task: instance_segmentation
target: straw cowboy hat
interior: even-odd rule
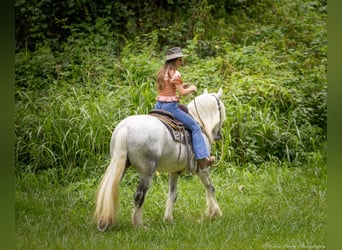
[[[182,54],[181,48],[177,47],[173,47],[173,48],[168,49],[166,53],[166,61],[178,58],[187,56],[188,55]]]

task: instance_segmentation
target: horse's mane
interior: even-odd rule
[[[202,121],[205,125],[205,133],[208,137],[210,144],[214,142],[212,135],[212,131],[219,121],[220,117],[218,115],[218,109],[217,98],[218,98],[221,111],[221,121],[223,122],[226,118],[224,105],[220,99],[220,95],[215,93],[205,93],[198,96],[188,104],[189,112],[194,119],[202,126]]]

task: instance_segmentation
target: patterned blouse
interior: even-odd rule
[[[183,81],[182,81],[180,72],[176,70],[171,79],[169,80],[168,76],[165,76],[164,81],[164,86],[163,90],[159,91],[158,92],[157,101],[166,102],[178,102],[180,97],[176,96],[176,85],[181,84],[183,84]]]

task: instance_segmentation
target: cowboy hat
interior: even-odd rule
[[[178,58],[187,56],[188,55],[182,54],[181,48],[177,47],[173,47],[173,48],[168,49],[166,53],[166,61]]]

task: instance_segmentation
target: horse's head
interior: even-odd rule
[[[198,122],[211,143],[212,143],[216,140],[221,140],[222,138],[221,130],[223,123],[226,118],[225,108],[223,102],[221,101],[222,93],[222,87],[217,93],[208,93],[207,89],[204,90],[203,94],[197,96],[194,100],[190,102],[188,106],[189,112],[194,119]]]

